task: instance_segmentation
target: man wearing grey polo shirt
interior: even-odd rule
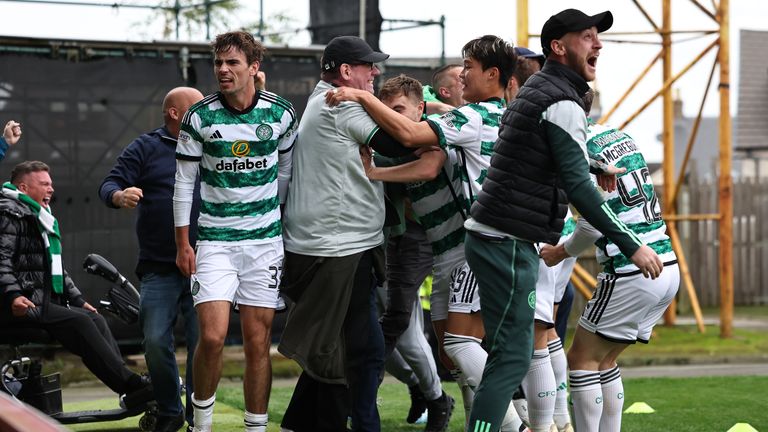
[[[380,129],[358,103],[345,103],[335,107],[326,106],[324,94],[338,86],[346,86],[373,92],[373,81],[381,73],[376,64],[389,56],[375,51],[362,39],[350,35],[333,38],[324,50],[321,68],[321,79],[310,96],[301,122],[293,156],[293,174],[284,214],[284,243],[286,252],[282,290],[293,302],[279,348],[280,352],[298,362],[303,368],[281,426],[285,430],[297,432],[346,430],[347,415],[352,417],[352,430],[381,431],[376,402],[379,375],[383,366],[383,336],[378,322],[374,298],[374,264],[382,261],[383,228],[386,215],[382,183],[369,181],[360,160],[360,147],[368,145],[387,155],[400,156],[409,152]]]

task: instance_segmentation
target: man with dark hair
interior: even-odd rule
[[[179,372],[176,360],[173,330],[179,315],[183,315],[187,351],[186,372],[186,419],[189,425],[193,424],[191,397],[194,388],[192,379],[194,352],[198,337],[198,324],[189,287],[189,279],[181,274],[175,262],[176,254],[172,201],[176,163],[175,159],[176,145],[182,119],[189,107],[204,97],[197,89],[186,87],[178,87],[169,91],[162,103],[164,126],[143,134],[125,148],[99,188],[99,196],[108,207],[116,209],[137,209],[136,232],[139,245],[139,255],[136,272],[141,281],[139,316],[147,365],[158,404],[158,416],[154,431],[159,432],[176,431],[184,424],[185,414],[180,398]],[[195,196],[194,215],[199,213],[199,196]],[[193,246],[197,232],[193,227],[190,242]]]
[[[376,64],[388,58],[387,54],[375,51],[362,39],[352,36],[339,36],[328,42],[321,60],[321,78],[309,98],[301,125],[294,155],[294,171],[284,217],[286,259],[283,291],[295,303],[290,312],[279,347],[280,352],[298,362],[303,368],[281,426],[294,432],[345,431],[348,415],[352,420],[352,430],[378,432],[380,427],[376,398],[384,352],[383,337],[375,302],[374,268],[383,268],[382,244],[386,210],[382,184],[367,180],[359,155],[361,146],[369,145],[389,156],[398,156],[408,153],[377,125],[360,104],[348,103],[333,108],[325,104],[325,94],[341,86],[353,87],[373,97],[373,82],[381,72]]]
[[[460,75],[464,88],[463,97],[468,103],[436,118],[421,122],[413,122],[399,115],[370,95],[347,88],[326,94],[330,103],[346,100],[359,101],[380,125],[406,146],[439,146],[456,154],[458,169],[456,176],[461,179],[451,199],[443,208],[443,216],[456,212],[454,216],[460,219],[468,214],[469,206],[476,198],[488,169],[504,107],[503,101],[504,89],[514,70],[516,58],[512,45],[493,35],[487,35],[467,42],[462,49],[464,67]],[[451,255],[447,268],[450,278],[438,278],[438,283],[434,284],[430,300],[433,325],[441,347],[445,345],[445,354],[441,354],[441,362],[461,373],[459,380],[467,389],[463,394],[466,407],[471,403],[471,392],[479,383],[487,354],[481,345],[485,333],[475,279],[464,261],[463,253]],[[413,167],[402,165],[396,168],[404,174],[396,181],[415,181],[407,177],[419,171]],[[464,237],[462,230],[456,230],[446,241],[455,246],[460,246]],[[508,419],[510,426],[518,421],[513,408]],[[446,156],[437,163],[438,172]],[[422,165],[426,159],[422,158],[414,164]]]
[[[127,369],[105,319],[86,301],[62,266],[61,239],[58,222],[51,212],[50,201],[54,191],[48,165],[39,161],[24,161],[13,169],[10,182],[6,182],[0,191],[0,292],[2,303],[0,318],[3,327],[16,328],[39,328],[45,330],[68,350],[81,357],[87,368],[108,387],[119,394],[130,394],[125,400],[128,406],[151,399],[152,395],[148,381]],[[133,394],[144,396],[137,399]]]
[[[2,134],[0,137],[0,161],[4,158],[9,147],[17,143],[22,135],[21,125],[17,122],[11,119],[5,126]]]
[[[530,76],[539,71],[543,66],[545,57],[541,54],[538,54],[525,47],[514,47],[517,58],[515,69],[505,89],[505,99],[508,105],[514,100],[520,89]]]
[[[237,31],[218,35],[213,43],[214,71],[220,90],[192,106],[183,119],[176,152],[177,165],[174,201],[177,253],[176,262],[184,276],[191,276],[191,288],[200,326],[200,336],[194,362],[195,391],[192,397],[195,431],[210,431],[216,390],[221,374],[223,345],[227,334],[230,312],[233,306],[239,310],[246,364],[243,381],[245,404],[244,423],[248,432],[266,431],[268,402],[271,385],[270,336],[275,309],[283,307],[278,288],[282,271],[283,254],[281,212],[291,173],[292,150],[298,120],[290,102],[270,92],[256,90],[254,80],[265,50],[248,32]],[[193,250],[189,240],[190,213],[198,171],[200,175],[201,208],[198,223],[197,249]]]
[[[557,243],[560,237],[568,200],[589,220],[613,241],[640,268],[644,275],[656,278],[663,268],[658,256],[618,221],[590,181],[589,164],[585,156],[586,122],[581,97],[588,89],[587,82],[595,79],[596,63],[602,46],[597,35],[611,26],[613,19],[610,12],[589,16],[575,9],[568,9],[551,17],[542,28],[542,47],[548,58],[542,71],[529,78],[504,115],[488,173],[481,192],[471,208],[471,218],[465,224],[469,234],[466,239],[467,259],[479,283],[489,356],[469,421],[470,430],[497,431],[514,389],[519,385],[529,366],[533,349],[533,318],[536,301],[535,290],[539,260],[534,242]]]

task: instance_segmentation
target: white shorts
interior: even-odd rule
[[[648,342],[653,328],[673,299],[677,292],[680,280],[678,264],[666,264],[660,276],[655,281],[640,274],[626,276],[603,273],[599,273],[597,286],[592,299],[589,300],[579,321],[581,327],[610,341],[623,343]]]
[[[278,309],[285,308],[279,293],[284,255],[282,240],[271,243],[241,246],[210,245],[202,244],[197,246],[196,261],[197,272],[191,276],[191,290],[195,305],[212,301],[228,301],[236,307],[242,305]]]
[[[563,297],[572,272],[577,260],[577,257],[569,257],[559,263],[555,268],[557,269],[557,273],[555,285],[555,292],[554,303],[559,304]]]
[[[454,250],[435,258],[434,265],[433,283],[430,298],[430,315],[432,321],[439,321],[447,319],[449,308],[449,300],[451,296],[451,282],[453,270],[466,262],[464,257],[463,248]]]
[[[450,297],[448,311],[454,313],[473,313],[480,310],[480,298],[477,281],[468,264],[466,262],[455,268],[451,274],[450,289]]]
[[[539,263],[538,278],[535,289],[536,302],[535,315],[534,314],[535,321],[545,324],[549,328],[554,327],[553,311],[555,296],[555,285],[558,273],[558,266],[552,267],[547,266],[543,259],[539,259]]]
[[[434,274],[433,277],[432,290],[430,296],[430,316],[432,321],[437,321],[446,320],[448,315],[450,291],[451,280],[449,274],[441,274],[443,275]]]

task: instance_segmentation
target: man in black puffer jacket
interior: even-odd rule
[[[602,45],[597,34],[611,27],[613,18],[609,10],[591,17],[576,9],[567,9],[549,18],[541,31],[542,49],[547,58],[542,70],[528,79],[503,116],[487,175],[465,225],[468,232],[465,243],[466,258],[478,282],[489,354],[482,381],[477,389],[469,422],[469,430],[497,431],[513,393],[528,370],[533,350],[533,325],[539,258],[534,243],[541,242],[555,244],[559,239],[568,202],[605,235],[649,277],[656,278],[663,267],[656,253],[634,236],[607,206],[589,178],[589,165],[586,155],[586,117],[580,99],[589,88],[587,82],[594,80],[597,60]]]
[[[27,161],[19,164],[13,169],[10,182],[4,184],[0,193],[0,305],[0,324],[4,327],[44,329],[67,349],[80,357],[91,372],[118,394],[143,393],[148,384],[145,379],[126,368],[117,344],[108,327],[106,321],[83,297],[61,265],[61,245],[57,222],[50,211],[49,204],[53,191],[48,165],[38,161]],[[135,401],[130,396],[126,401]]]

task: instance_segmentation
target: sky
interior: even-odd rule
[[[614,26],[601,36],[605,44],[598,62],[596,86],[600,90],[604,111],[613,106],[660,50],[659,36],[622,36],[614,33],[646,32],[652,30],[650,25],[631,0],[560,0],[534,1],[529,2],[529,33],[537,34],[549,16],[567,7],[577,7],[590,15],[610,9],[614,16]],[[157,22],[146,24],[154,12],[144,9],[49,5],[0,0],[0,16],[5,17],[0,33],[5,36],[128,41],[147,41],[160,38],[161,25]],[[516,2],[509,0],[488,0],[473,2],[450,0],[379,0],[379,9],[384,19],[438,20],[445,15],[446,56],[458,57],[463,44],[473,38],[487,34],[494,34],[516,44]],[[736,115],[738,94],[739,30],[768,30],[768,1],[730,0],[731,112]],[[436,57],[440,55],[441,37],[439,26],[431,26],[408,30],[382,32],[379,48],[393,57]],[[660,161],[661,147],[657,140],[662,124],[661,104],[658,99],[625,129],[640,145],[649,161]],[[685,116],[696,116],[716,51],[713,49],[673,86],[682,99]],[[611,118],[610,123],[620,125],[661,87],[661,63],[654,67]],[[688,0],[672,0],[672,30],[717,30],[716,24]],[[713,35],[694,39],[692,32],[674,36],[672,71],[674,75],[688,64],[714,39]],[[279,13],[291,17],[295,28],[302,28],[309,23],[309,0],[263,0],[265,18]],[[232,29],[259,22],[259,0],[242,0],[243,9],[230,18]],[[705,106],[705,115],[718,116],[717,74]],[[661,25],[661,0],[640,0],[642,5],[657,24]],[[302,31],[289,35],[289,45],[303,46],[309,43],[309,34]],[[160,0],[124,0],[116,3],[157,4]],[[539,38],[531,37],[529,47],[541,52]],[[713,0],[697,0],[711,11]],[[206,35],[202,32],[192,40],[204,41]],[[630,38],[643,43],[627,43]]]

